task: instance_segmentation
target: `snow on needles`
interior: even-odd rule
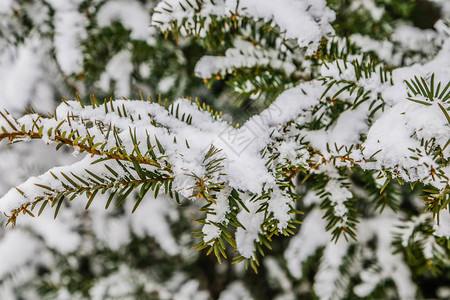
[[[195,72],[196,76],[204,79],[208,79],[217,74],[224,76],[228,73],[232,72],[233,68],[250,68],[259,65],[265,65],[284,70],[287,75],[291,75],[297,68],[292,61],[278,59],[279,51],[273,50],[268,50],[258,47],[247,41],[238,38],[235,42],[235,48],[230,48],[225,52],[225,56],[204,56],[196,63]]]
[[[43,141],[48,144],[56,143],[56,132],[49,129],[58,126],[59,132],[71,132],[75,130],[82,136],[94,137],[93,144],[104,143],[101,151],[113,151],[116,146],[113,135],[105,135],[104,124],[112,124],[118,131],[117,138],[121,140],[125,148],[131,153],[135,147],[140,147],[143,154],[147,151],[142,144],[135,146],[129,133],[134,131],[138,140],[145,140],[148,133],[150,142],[155,145],[159,143],[165,150],[165,157],[161,164],[170,167],[174,180],[173,188],[186,197],[191,196],[195,181],[191,175],[204,176],[206,171],[199,153],[203,154],[212,145],[222,150],[221,155],[225,158],[224,171],[214,179],[234,189],[245,191],[252,194],[260,194],[265,190],[274,189],[274,199],[269,208],[279,222],[279,230],[286,228],[291,217],[289,205],[290,199],[277,190],[276,179],[266,166],[266,159],[262,157],[261,150],[272,141],[271,134],[296,114],[309,107],[314,101],[306,91],[313,93],[311,84],[305,84],[302,89],[296,88],[281,95],[278,103],[293,108],[287,111],[271,113],[276,107],[269,108],[265,113],[251,119],[238,130],[223,121],[212,119],[210,113],[199,110],[195,104],[187,100],[180,99],[173,104],[177,111],[192,116],[192,123],[188,125],[157,104],[139,101],[116,100],[113,105],[127,112],[128,118],[118,114],[117,110],[106,113],[104,107],[83,107],[77,102],[71,101],[61,104],[56,111],[56,119],[47,119],[34,115],[28,115],[14,121],[27,132],[31,132],[36,125],[43,126]],[[16,189],[12,189],[0,200],[0,211],[8,213],[44,195],[42,185],[54,190],[46,195],[55,195],[59,192],[64,192],[71,183],[63,174],[72,174],[82,180],[89,181],[89,172],[104,176],[111,172],[123,179],[126,175],[122,166],[109,162],[91,163],[98,158],[89,155],[72,165],[54,168],[42,175],[30,178]],[[242,211],[236,216],[246,229],[237,231],[237,247],[244,257],[251,257],[265,214],[258,212],[261,203],[244,200],[250,212]],[[229,208],[227,202],[229,191],[225,190],[223,197],[218,194],[215,218],[210,217],[211,222],[222,223]],[[220,233],[205,226],[206,239],[215,238]],[[98,125],[90,128],[85,127],[87,121]],[[5,128],[10,125],[3,119],[0,123]],[[242,140],[252,142],[241,148]],[[155,167],[141,166],[151,172]],[[297,99],[304,99],[302,104],[297,103]],[[131,165],[124,161],[124,166]],[[61,177],[55,181],[55,176]]]
[[[291,217],[289,206],[291,199],[278,190],[276,176],[267,166],[267,159],[260,153],[277,137],[276,133],[288,122],[307,117],[319,103],[324,88],[316,81],[310,81],[284,91],[271,106],[260,114],[250,118],[239,130],[220,120],[214,120],[209,112],[201,111],[194,103],[179,98],[173,105],[180,114],[190,115],[193,119],[189,125],[159,105],[138,101],[116,100],[113,105],[127,111],[128,119],[114,111],[105,112],[103,107],[82,107],[79,103],[71,101],[60,105],[57,110],[57,118],[64,120],[68,115],[77,117],[61,123],[53,119],[40,118],[36,115],[30,115],[17,120],[17,127],[23,127],[25,132],[32,131],[35,125],[44,126],[42,140],[47,143],[55,143],[55,133],[48,129],[58,126],[61,131],[72,132],[76,130],[82,136],[95,136],[93,143],[104,143],[102,151],[114,151],[116,144],[112,136],[106,137],[102,127],[111,123],[118,131],[118,136],[129,153],[137,146],[143,154],[147,151],[142,144],[135,145],[129,133],[131,129],[139,140],[145,140],[148,134],[151,144],[160,143],[165,152],[161,164],[170,167],[170,175],[174,177],[173,188],[185,197],[190,197],[196,182],[192,174],[202,177],[207,173],[201,158],[212,145],[221,150],[220,154],[224,159],[223,172],[210,179],[249,195],[244,202],[250,211],[239,211],[237,218],[244,228],[238,228],[236,235],[237,249],[242,256],[249,258],[254,254],[254,243],[258,242],[264,215],[259,210],[260,204],[249,200],[252,195],[270,192],[268,209],[278,222],[279,231],[286,228]],[[359,141],[361,133],[368,132],[363,155],[375,156],[378,160],[374,163],[360,164],[367,168],[379,169],[383,166],[398,168],[400,176],[408,180],[423,180],[441,189],[447,183],[428,179],[429,166],[437,168],[436,163],[426,156],[410,165],[409,148],[419,148],[418,140],[434,138],[440,145],[447,141],[449,127],[442,111],[435,105],[427,106],[405,100],[393,99],[385,102],[392,105],[370,128],[364,123],[368,113],[366,106],[347,112],[349,116],[341,119],[347,126],[337,124],[335,128],[355,126],[354,130],[347,132],[351,137],[341,138],[342,130],[329,130],[327,141],[350,145]],[[42,190],[36,184],[47,186],[56,191],[65,189],[66,180],[54,180],[52,174],[73,173],[82,178],[86,178],[85,169],[100,175],[107,173],[106,165],[121,177],[126,175],[118,165],[103,162],[92,165],[95,158],[87,157],[71,166],[57,167],[38,177],[31,178],[16,189],[11,190],[0,200],[0,211],[9,213],[42,195]],[[334,196],[331,200],[336,214],[344,219],[347,212],[344,202],[351,197],[351,193],[331,179],[325,191]],[[219,196],[214,217],[209,217],[209,223],[223,223],[229,208],[225,199]],[[391,85],[379,84],[374,80],[368,79],[361,85],[382,94]],[[301,148],[289,147],[289,157],[306,167],[306,161],[298,158],[307,154]],[[221,231],[208,225],[203,228],[205,242],[218,237]],[[315,143],[313,138],[314,130],[305,134],[312,146],[325,153],[327,148],[319,143]],[[337,70],[329,69],[328,76],[346,76],[351,79],[350,74],[333,74]],[[406,87],[401,84],[396,94],[406,94]],[[365,157],[360,153],[354,152],[355,161]],[[87,129],[84,122],[91,122],[98,125]],[[0,125],[9,129],[9,124],[3,119]],[[403,141],[401,147],[395,146],[399,139]],[[316,171],[328,173],[328,167]],[[402,173],[402,168],[408,168],[408,172]],[[382,148],[390,150],[377,153]],[[445,175],[449,168],[441,170]],[[420,116],[409,120],[409,116]],[[290,143],[280,143],[286,147]],[[150,170],[155,167],[144,166]],[[388,147],[392,141],[394,146]],[[412,71],[406,68],[404,72]]]
[[[257,20],[262,19],[267,22],[272,20],[280,29],[280,31],[285,33],[286,38],[297,40],[300,47],[307,47],[308,54],[316,50],[322,37],[334,32],[330,23],[334,21],[335,17],[335,13],[327,7],[325,0],[303,0],[299,1],[291,0],[280,0],[276,1],[268,0],[224,0],[214,1],[214,4],[206,1],[189,4],[184,0],[166,0],[160,2],[155,9],[156,13],[153,15],[152,24],[158,27],[163,31],[169,30],[172,23],[180,24],[191,21],[195,15],[203,16],[214,15],[221,17],[228,17],[235,13],[241,16]]]
[[[404,81],[421,74],[426,82],[435,76],[445,84],[450,80],[450,41],[446,41],[438,54],[427,64],[395,69],[388,81],[381,67],[375,65],[369,76],[357,75],[350,62],[338,60],[320,69],[321,79],[302,83],[281,93],[271,106],[258,115],[252,117],[240,128],[235,128],[187,99],[177,99],[168,110],[158,104],[136,101],[116,100],[101,106],[86,106],[74,101],[64,102],[56,110],[54,119],[31,114],[16,120],[9,115],[0,121],[3,133],[29,140],[32,132],[47,144],[57,144],[69,140],[77,154],[88,148],[92,153],[71,165],[53,168],[40,176],[30,178],[16,189],[11,189],[0,201],[0,211],[15,216],[35,201],[54,197],[76,186],[66,174],[72,175],[80,182],[92,183],[91,173],[109,183],[101,187],[105,190],[120,185],[123,178],[142,178],[141,169],[171,182],[162,188],[166,192],[174,191],[187,198],[204,198],[195,193],[197,185],[221,187],[212,199],[202,232],[205,244],[220,237],[222,232],[218,225],[227,225],[232,191],[238,193],[245,208],[237,212],[236,219],[242,226],[236,229],[236,248],[243,258],[252,258],[268,215],[275,220],[277,230],[281,232],[287,228],[292,217],[291,208],[294,198],[284,191],[276,167],[300,167],[312,173],[326,175],[329,179],[324,191],[330,199],[334,214],[345,221],[349,210],[344,203],[354,196],[349,188],[337,180],[337,167],[358,165],[367,170],[386,171],[409,182],[420,181],[442,191],[449,186],[450,166],[443,167],[422,145],[431,140],[440,149],[446,149],[450,132],[448,99],[430,99],[422,95],[412,95]],[[316,50],[321,39],[334,31],[330,24],[336,15],[326,6],[326,0],[227,0],[189,4],[182,0],[165,0],[157,5],[152,23],[163,31],[171,29],[173,24],[191,24],[197,16],[229,17],[235,15],[274,23],[286,38],[295,40],[310,53]],[[288,268],[294,277],[301,277],[300,263],[319,247],[325,246],[323,265],[316,276],[323,281],[314,285],[317,294],[325,300],[333,293],[332,283],[338,280],[340,263],[345,259],[347,244],[327,245],[329,239],[320,213],[314,210],[306,218],[301,231],[285,254],[292,263]],[[85,17],[71,9],[80,5],[80,0],[61,2],[49,1],[55,10],[55,25],[56,57],[63,72],[67,74],[79,72],[82,64],[82,55],[79,45],[86,35]],[[393,217],[386,214],[363,222],[359,228],[361,244],[376,236],[380,245],[376,252],[381,264],[380,278],[392,277],[402,297],[413,297],[415,291],[409,279],[406,266],[390,251],[391,237],[388,233],[393,226]],[[206,79],[215,73],[222,74],[232,67],[248,67],[260,63],[284,69],[286,73],[295,72],[292,64],[281,65],[274,53],[251,47],[249,43],[237,40],[222,59],[205,57],[197,64],[196,74]],[[150,216],[163,225],[165,217],[177,221],[177,215],[163,204],[164,198],[159,198],[142,206],[152,213],[138,214],[129,224],[138,235],[152,235],[167,253],[176,256],[180,251],[176,240],[169,238],[168,226],[155,227],[145,221]],[[119,19],[135,39],[146,39],[151,33],[143,24],[149,21],[139,2],[112,1],[105,4],[99,11],[98,22],[102,28]],[[132,53],[127,49],[114,54],[99,83],[105,89],[109,89],[116,80],[116,93],[126,95],[130,93],[130,76],[133,70]],[[24,73],[24,67],[14,68],[6,75],[0,70],[0,77],[23,78],[28,82],[22,93],[30,95],[43,74],[32,51],[25,46],[19,49],[16,63],[31,66],[31,71]],[[122,225],[129,220],[125,217],[112,220],[96,219],[96,237],[113,249],[118,249],[129,240],[129,231]],[[66,237],[65,248],[49,235],[48,224],[44,222],[40,234],[49,245],[64,253],[74,251],[81,241],[72,233],[72,224],[58,227],[59,235]],[[333,102],[323,97],[327,80],[339,82],[336,86],[330,86],[330,91],[340,95],[344,108],[335,120],[325,114]],[[352,105],[352,91],[337,86],[343,82],[360,88],[367,100],[359,106]],[[443,210],[440,222],[434,226],[436,236],[448,236],[449,213]],[[209,149],[219,149],[215,156],[220,172],[208,173],[207,153]],[[367,276],[362,276],[362,282],[355,292],[364,295],[374,287]],[[272,163],[266,155],[271,150],[282,153]],[[196,282],[185,285],[185,294],[197,290]],[[127,19],[121,8],[131,11],[137,18]],[[9,60],[6,54],[1,54],[0,65]],[[442,159],[449,160],[450,152],[443,150]],[[249,59],[245,51],[264,60]],[[351,148],[345,157],[338,151]],[[374,104],[381,105],[378,111],[371,111]],[[332,156],[342,159],[332,164]],[[96,155],[110,160],[97,161]],[[298,250],[304,240],[308,246]],[[76,134],[80,136],[74,141],[69,139]],[[66,35],[67,28],[76,28]],[[135,162],[134,152],[141,161]],[[317,126],[307,126],[317,120]],[[114,236],[119,227],[122,233]],[[19,99],[21,106],[27,99]],[[28,259],[30,252],[22,255]]]

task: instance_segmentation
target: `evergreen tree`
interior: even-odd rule
[[[0,232],[0,295],[5,299],[404,299],[448,298],[450,294],[450,112],[450,6],[448,1],[376,0],[363,1],[305,0],[171,0],[154,1],[50,0],[7,2],[0,3],[0,99],[5,109],[0,113],[2,175],[0,207],[7,229]],[[56,109],[54,99],[63,98]],[[73,102],[63,97],[73,94]]]

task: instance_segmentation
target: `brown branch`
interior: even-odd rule
[[[66,187],[65,190],[59,191],[52,191],[42,196],[35,197],[32,201],[21,205],[18,209],[12,210],[10,216],[5,213],[4,214],[8,219],[7,226],[10,222],[14,226],[17,218],[22,211],[23,214],[30,213],[39,202],[48,201],[52,204],[55,200],[59,200],[62,197],[66,197],[72,194],[77,194],[81,195],[84,193],[88,192],[91,194],[92,192],[104,189],[113,189],[118,182],[122,186],[136,186],[156,181],[162,182],[169,181],[173,181],[174,177],[151,177],[153,178],[135,180],[131,181],[127,181],[123,180],[113,181],[106,184],[96,184],[92,186],[75,186],[71,188]],[[31,206],[31,210],[27,210],[29,206]],[[116,192],[120,188],[115,188]],[[23,191],[22,193],[19,189],[18,191],[23,195]],[[90,196],[85,196],[89,199]]]
[[[121,160],[132,162],[131,158],[127,155],[120,155],[116,153],[111,153],[107,151],[101,151],[88,146],[89,145],[79,144],[74,145],[73,141],[69,139],[63,137],[59,135],[55,135],[51,140],[58,143],[74,147],[79,147],[81,152],[86,152],[92,155],[105,156],[112,159]],[[23,137],[24,138],[28,137],[34,139],[42,139],[43,135],[38,132],[33,131],[29,131],[25,133],[20,131],[15,131],[11,132],[5,133],[0,133],[0,140],[7,139],[11,142],[15,139]],[[162,168],[160,164],[154,160],[143,157],[135,157],[138,163],[150,165],[158,168]]]

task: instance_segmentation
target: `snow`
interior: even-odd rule
[[[436,31],[431,29],[423,30],[413,26],[404,24],[397,27],[394,32],[392,37],[393,41],[399,43],[401,47],[409,51],[413,51],[422,52],[426,54],[431,55],[435,52],[435,48],[433,42],[437,37]]]
[[[39,242],[35,239],[28,233],[21,231],[17,231],[8,232],[2,239],[2,243],[0,245],[0,255],[1,259],[0,270],[0,278],[2,279],[6,275],[12,270],[23,265],[25,263],[31,261],[35,257],[37,252],[39,248]],[[26,242],[26,248],[24,245]]]
[[[293,292],[293,285],[289,279],[285,271],[275,259],[271,257],[267,257],[264,261],[265,266],[268,272],[268,275],[271,281],[276,281],[277,285],[279,285],[283,291],[283,292],[287,294],[283,298],[279,297],[275,298],[278,300],[284,299],[286,300],[291,299],[295,299],[295,296]]]
[[[284,254],[288,269],[291,274],[295,278],[299,279],[303,276],[301,264],[310,256],[314,254],[318,247],[322,247],[329,243],[331,237],[330,233],[325,231],[326,223],[323,219],[323,215],[321,211],[317,209],[314,209],[307,214],[301,226],[301,230],[292,238]]]
[[[69,10],[73,10],[79,7],[83,0],[68,0],[64,1],[56,0],[45,0],[56,10],[63,10],[67,11]]]
[[[344,299],[349,291],[341,288],[337,283],[340,282],[345,287],[348,283],[344,282],[350,280],[342,275],[340,268],[347,254],[349,243],[342,239],[341,239],[336,243],[328,243],[324,250],[324,251],[319,268],[315,277],[313,288],[319,299]]]
[[[392,278],[397,287],[397,290],[401,299],[415,299],[417,289],[412,279],[412,275],[410,270],[402,258],[400,254],[393,254],[392,252],[391,245],[393,240],[392,229],[400,221],[399,216],[394,215],[394,213],[390,211],[386,211],[379,216],[362,222],[358,234],[359,239],[362,241],[368,241],[375,235],[376,235],[378,243],[376,255],[379,266],[381,270],[377,272],[379,274],[373,274],[365,278],[375,283],[369,288],[373,289],[376,283],[381,281],[386,278]],[[371,290],[364,290],[363,288],[364,284],[370,284],[363,281],[360,286],[355,289],[355,292],[359,292],[359,296],[370,293]]]
[[[71,10],[67,11],[62,10],[62,11],[57,10],[54,17],[55,34],[54,38],[56,54],[56,58],[63,72],[68,75],[75,73],[83,72],[83,55],[81,47],[81,42],[88,37],[87,36],[86,27],[88,23],[86,19],[83,15],[76,11]]]
[[[446,0],[430,0],[433,2],[442,7],[443,15],[443,19],[448,18],[446,19],[450,18],[450,3]]]
[[[437,289],[436,293],[440,299],[446,299],[450,297],[450,288],[446,287],[441,287]],[[449,6],[449,10],[450,12],[450,8]]]
[[[334,212],[336,216],[344,218],[348,211],[344,203],[353,197],[352,193],[346,188],[338,181],[334,179],[330,179],[325,188],[325,192],[330,195],[328,196],[331,201],[334,208]]]
[[[87,37],[87,33],[86,28],[88,24],[88,19],[77,10],[82,2],[81,0],[70,0],[66,1],[50,0],[48,2],[55,11],[53,23],[54,29],[54,42],[56,55],[56,59],[62,71],[65,75],[69,75],[82,72],[83,68],[83,54],[81,44]]]
[[[168,0],[166,1],[160,1],[154,9],[155,12],[152,16],[152,25],[158,28],[162,31],[165,31],[171,29],[171,22],[181,24],[185,18],[188,25],[193,25],[193,21],[188,20],[198,14],[202,16],[214,15],[219,16],[230,16],[231,14],[230,8],[226,5],[224,0],[215,1],[215,6],[207,2],[205,3],[196,2],[189,5],[186,1],[180,0]],[[205,27],[208,27],[210,21],[206,21]],[[205,34],[202,32],[201,36]]]
[[[174,300],[195,300],[197,299],[202,300],[206,300],[210,297],[206,291],[199,291],[200,283],[196,280],[193,279],[188,281],[182,285],[180,289],[173,297]]]
[[[220,236],[221,232],[220,228],[212,224],[212,223],[221,224],[221,223],[228,224],[228,219],[226,219],[226,215],[230,212],[230,208],[228,199],[231,193],[231,188],[226,188],[217,194],[216,204],[212,204],[209,209],[212,209],[212,213],[207,215],[206,221],[211,223],[203,226],[202,231],[204,235],[203,239],[205,243],[217,238]]]
[[[239,227],[236,232],[236,241],[237,249],[242,256],[246,258],[251,258],[254,253],[254,243],[259,241],[259,235],[261,231],[261,226],[264,220],[264,214],[261,212],[257,213],[259,206],[258,202],[253,202],[249,199],[245,199],[244,202],[249,211],[243,210],[240,211],[237,216],[238,221],[242,224],[245,229]]]
[[[81,241],[81,238],[77,231],[78,222],[75,215],[75,212],[71,210],[62,208],[57,220],[54,220],[53,215],[53,211],[49,209],[45,210],[39,218],[33,218],[29,216],[24,217],[21,222],[21,226],[32,228],[34,228],[34,233],[44,240],[46,246],[57,251],[62,254],[67,254],[76,251],[80,245]]]
[[[440,212],[439,216],[439,220],[437,217],[435,220],[434,231],[434,235],[440,237],[445,237],[450,238],[450,213],[448,209],[444,209]]]
[[[411,238],[415,232],[417,226],[430,220],[433,214],[429,213],[423,213],[417,217],[412,218],[406,222],[402,223],[402,227],[397,228],[395,229],[395,233],[399,234],[401,237],[401,242],[403,247],[407,247],[409,243]]]
[[[108,298],[115,299],[132,299],[135,289],[142,288],[148,294],[156,292],[160,299],[169,299],[171,293],[163,286],[152,280],[143,274],[123,264],[119,266],[118,270],[96,282],[94,286],[90,291],[90,295],[92,299],[97,300]]]
[[[282,232],[282,228],[283,229],[287,228],[288,223],[291,219],[290,210],[290,205],[294,206],[292,199],[285,195],[283,193],[278,187],[272,193],[269,203],[268,211],[273,213],[275,219],[279,221],[278,226],[279,231]]]
[[[14,188],[10,190],[4,195],[0,204],[0,211],[5,212],[11,212],[15,208],[20,206],[29,202],[29,199],[33,199],[43,194],[43,189],[35,185],[35,184],[39,183],[45,185],[47,185],[53,189],[58,190],[63,189],[62,181],[55,181],[52,176],[50,172],[55,173],[61,176],[61,172],[69,174],[71,169],[75,170],[78,168],[83,170],[89,167],[92,160],[86,158],[72,165],[72,168],[62,167],[56,167],[51,170],[53,171],[48,171],[45,173],[36,177],[31,177],[17,188],[19,189]],[[24,197],[18,190],[18,189],[24,192]],[[67,180],[65,183],[68,184]]]
[[[130,233],[128,221],[128,216],[124,215],[116,217],[106,215],[105,217],[95,217],[92,221],[93,228],[96,237],[98,241],[104,245],[104,247],[110,249],[114,251],[118,251],[122,247],[130,243],[131,238]],[[102,199],[98,198],[95,202],[96,206],[100,206],[95,213],[96,215],[100,215],[100,208],[102,211],[105,215],[104,208],[104,204],[107,199]]]
[[[308,207],[309,206],[316,204],[320,204],[322,201],[322,200],[314,191],[310,190],[309,190],[301,199],[304,205]]]
[[[106,70],[102,75],[99,82],[100,87],[104,90],[110,90],[113,85],[115,94],[121,97],[125,97],[129,96],[131,92],[130,88],[131,80],[131,74],[133,71],[133,66],[131,60],[131,54],[128,50],[124,50],[113,56],[106,66]]]
[[[156,31],[155,28],[149,26],[151,22],[150,17],[150,11],[145,8],[142,4],[137,1],[123,0],[117,1],[109,1],[101,6],[97,14],[97,21],[100,27],[108,27],[115,21],[119,21],[123,26],[131,31],[130,37],[133,39],[146,41],[149,45],[153,45],[155,42],[154,35]]]
[[[8,13],[12,6],[13,2],[12,0],[5,0],[0,3],[0,14],[3,13]]]
[[[52,100],[53,95],[46,88],[49,84],[46,78],[46,70],[40,63],[46,59],[46,51],[48,44],[37,38],[30,38],[16,48],[9,47],[0,53],[0,101],[2,108],[6,108],[11,112],[19,112],[30,103],[32,97],[35,97],[43,101],[36,104],[36,109],[51,110],[53,105]]]
[[[354,0],[356,1],[352,1],[350,8],[351,10],[356,11],[361,8],[365,9],[366,10],[370,13],[372,17],[375,21],[379,21],[385,13],[384,8],[376,5],[375,1],[371,0]]]
[[[352,34],[351,37],[351,41],[355,43],[359,48],[360,46],[362,52],[375,52],[379,58],[388,63],[394,65],[399,65],[401,62],[401,53],[394,53],[394,45],[392,42],[385,40],[381,41],[375,40],[367,36],[362,35],[358,34]]]
[[[357,109],[344,111],[338,118],[335,123],[326,130],[304,131],[305,137],[311,144],[314,148],[319,149],[325,154],[327,151],[327,144],[332,145],[336,144],[340,146],[346,146],[349,148],[353,145],[358,143],[360,139],[360,134],[367,132],[369,128],[367,121],[369,103],[362,103]]]
[[[163,250],[170,255],[176,255],[180,253],[180,248],[179,241],[175,240],[171,233],[171,229],[167,221],[174,222],[179,221],[179,209],[175,203],[162,195],[155,199],[151,194],[142,201],[138,210],[137,209],[133,215],[128,215],[129,220],[132,229],[135,234],[142,237],[147,236],[153,237]]]
[[[171,77],[167,77],[161,80],[158,85],[158,92],[162,93],[166,93],[174,86],[176,78],[175,76],[169,76]]]
[[[252,300],[253,298],[242,283],[243,282],[237,281],[235,281],[228,285],[224,291],[220,294],[219,300]]]
[[[426,180],[430,173],[430,168],[439,168],[431,157],[427,156],[420,157],[419,161],[409,158],[415,154],[410,149],[421,148],[420,142],[421,138],[428,140],[434,136],[441,145],[445,145],[450,129],[449,125],[444,115],[438,105],[426,106],[405,100],[404,102],[396,105],[384,114],[371,128],[367,136],[367,140],[364,144],[366,157],[371,157],[376,151],[383,150],[376,155],[378,168],[385,167],[397,169],[401,177],[409,181]],[[441,186],[440,182],[434,182],[434,185]],[[416,140],[410,137],[417,135]],[[403,169],[409,170],[407,174]]]
[[[73,158],[60,151],[54,153],[50,156],[47,155],[49,150],[47,146],[39,141],[32,141],[24,143],[20,143],[12,147],[5,145],[0,145],[0,173],[9,175],[3,179],[0,185],[0,192],[3,196],[12,186],[24,181],[31,176],[40,174],[50,167],[60,164],[74,162]],[[29,150],[31,146],[32,151]],[[11,172],[12,169],[16,171]]]
[[[294,119],[305,112],[311,109],[319,103],[319,99],[322,91],[316,87],[317,82],[310,81],[308,82],[302,83],[295,87],[286,90],[278,96],[276,100],[265,110],[258,115],[254,116],[246,122],[242,128],[247,127],[254,129],[259,134],[267,134],[267,130],[272,129],[269,127],[276,127],[277,125],[284,124]]]

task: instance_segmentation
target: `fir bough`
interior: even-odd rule
[[[200,45],[209,53],[197,62],[194,72],[213,88],[223,89],[222,80],[231,88],[238,106],[254,106],[259,113],[238,127],[228,122],[222,114],[197,100],[182,99],[167,101],[98,100],[92,95],[89,104],[78,96],[75,101],[64,100],[48,117],[31,111],[18,119],[5,110],[2,114],[0,139],[15,143],[37,139],[60,148],[67,146],[84,159],[67,166],[57,167],[10,190],[0,201],[0,209],[7,217],[7,223],[20,224],[20,214],[41,215],[53,208],[55,217],[66,209],[71,212],[84,197],[83,207],[88,210],[102,200],[104,207],[114,206],[135,213],[163,196],[183,205],[191,199],[198,212],[191,215],[202,226],[193,232],[200,241],[190,244],[225,263],[232,256],[234,263],[244,262],[255,271],[276,272],[275,280],[283,287],[270,290],[281,297],[294,298],[305,294],[292,287],[305,281],[310,285],[308,292],[322,299],[378,297],[413,298],[431,294],[420,286],[420,277],[440,276],[444,287],[449,267],[449,219],[450,99],[449,62],[450,39],[446,6],[442,3],[441,18],[430,35],[401,21],[414,13],[415,5],[401,1],[358,2],[340,5],[330,1],[218,1],[164,0],[154,7],[152,23],[167,38],[172,38],[187,51]],[[56,54],[65,83],[81,86],[131,94],[131,82],[138,87],[148,75],[137,71],[149,53],[176,48],[172,42],[158,38],[153,42],[138,42],[142,34],[112,6],[110,18],[80,29],[93,33],[95,38],[124,39],[118,45],[102,43],[103,48],[88,50],[96,44],[88,40],[79,43],[87,55],[82,64],[69,65]],[[104,273],[101,283],[90,289],[89,281],[81,294],[121,297],[108,294],[114,283],[124,277],[135,278],[127,295],[135,295],[135,288],[167,298],[176,297],[169,286],[155,284],[139,271],[120,266],[111,274]],[[88,1],[76,7],[77,12],[86,10],[88,21],[107,6]],[[166,83],[157,86],[174,93],[184,80],[172,69]],[[238,284],[231,283],[219,294],[247,295],[247,290]],[[114,55],[106,67],[96,66],[95,61],[103,52]],[[402,35],[415,36],[414,43],[428,41],[429,47],[422,49],[409,45]],[[199,297],[208,297],[198,290],[198,281],[181,280]],[[307,277],[312,254],[321,259],[313,267],[313,285]],[[362,18],[341,19],[344,15],[365,17],[368,28],[355,26]],[[284,251],[280,237],[295,235]],[[49,4],[56,14],[65,14],[67,9]],[[292,289],[282,286],[287,277]],[[273,252],[266,264],[262,257]],[[125,65],[122,78],[118,65]],[[121,24],[105,25],[117,19]],[[185,270],[172,276],[186,276]],[[425,204],[417,205],[419,195]]]

